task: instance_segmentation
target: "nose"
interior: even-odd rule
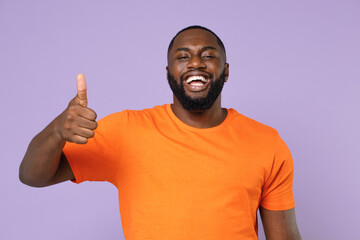
[[[194,57],[191,57],[187,64],[187,68],[200,69],[206,68],[206,65],[201,57],[196,56],[192,56]]]

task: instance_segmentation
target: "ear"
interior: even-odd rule
[[[166,77],[168,80],[168,66],[166,66]]]
[[[229,64],[227,63],[225,63],[225,69],[224,67],[225,75],[225,81],[224,79],[225,83],[228,79],[229,75]]]

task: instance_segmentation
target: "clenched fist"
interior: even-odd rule
[[[97,127],[96,118],[97,116],[94,110],[87,108],[87,91],[85,78],[83,74],[77,74],[77,93],[76,97],[71,100],[67,107],[55,120],[55,131],[60,135],[63,140],[80,144],[84,144],[87,143],[88,139],[94,137],[94,131]]]

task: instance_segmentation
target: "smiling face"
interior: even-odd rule
[[[213,105],[216,100],[220,100],[220,94],[224,83],[227,79],[228,75],[228,64],[226,63],[224,50],[220,47],[215,36],[208,31],[196,28],[187,30],[179,34],[175,39],[173,45],[168,54],[168,63],[167,72],[169,84],[175,96],[186,110],[207,110]]]

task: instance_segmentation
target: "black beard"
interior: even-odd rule
[[[210,84],[208,93],[206,97],[192,98],[186,94],[184,87],[184,81],[180,80],[180,85],[174,78],[172,74],[168,70],[168,82],[172,91],[175,96],[180,102],[182,104],[183,108],[189,111],[197,111],[201,110],[201,111],[210,109],[220,94],[222,90],[225,80],[225,69],[216,81],[210,80]]]

